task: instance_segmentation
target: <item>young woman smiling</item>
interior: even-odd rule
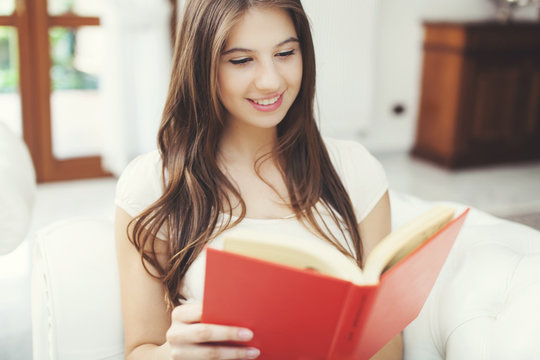
[[[223,234],[235,227],[263,231],[279,231],[315,242],[327,241],[362,265],[363,258],[390,229],[389,203],[386,178],[380,165],[360,144],[321,138],[313,116],[313,102],[315,89],[315,59],[309,23],[299,0],[187,0],[177,40],[169,94],[158,136],[159,150],[138,157],[125,170],[118,182],[116,201],[117,246],[124,320],[126,359],[254,359],[265,350],[239,346],[224,346],[222,342],[250,340],[254,335],[250,329],[200,323],[204,282],[204,246],[221,247]],[[400,358],[403,349],[399,335],[375,356],[384,359]]]

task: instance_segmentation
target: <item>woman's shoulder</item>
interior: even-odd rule
[[[155,150],[136,157],[128,164],[120,176],[117,183],[115,201],[116,205],[126,211],[129,215],[134,216],[139,214],[157,200],[161,195],[163,190],[162,171],[162,160],[159,151]]]
[[[361,143],[350,140],[341,140],[325,137],[324,141],[333,165],[344,186],[349,194],[359,221],[361,221],[372,209],[388,189],[388,183],[384,169],[382,165]]]
[[[356,168],[359,166],[380,166],[379,161],[359,142],[351,140],[346,140],[324,137],[323,139],[331,160],[336,168],[340,168],[344,170],[348,167],[352,167]]]
[[[360,143],[356,141],[352,140],[339,139],[330,137],[323,137],[323,141],[329,150],[340,151],[349,151],[353,150],[360,151],[367,151],[367,149]]]

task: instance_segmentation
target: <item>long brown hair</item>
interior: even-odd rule
[[[139,216],[134,219],[132,241],[142,256],[146,270],[148,262],[158,273],[147,271],[162,280],[166,288],[166,297],[169,305],[178,305],[183,298],[180,292],[182,282],[187,270],[208,242],[224,230],[237,224],[245,217],[246,209],[238,190],[221,171],[216,160],[219,140],[223,129],[226,112],[217,95],[217,66],[230,30],[248,9],[254,6],[276,7],[287,11],[293,22],[299,39],[303,63],[302,88],[287,114],[277,127],[278,142],[272,154],[279,162],[287,188],[290,205],[297,218],[317,234],[336,246],[339,251],[355,258],[360,266],[362,259],[362,247],[356,219],[350,199],[332,164],[314,119],[313,111],[315,88],[315,57],[309,21],[299,0],[187,0],[176,43],[170,87],[158,136],[158,143],[163,163],[162,172],[164,191],[161,197]],[[344,248],[322,219],[316,204],[321,204],[341,230],[341,238],[348,232],[354,249]],[[163,267],[157,260],[154,245],[159,229],[168,229],[169,262]],[[234,223],[221,224],[220,215],[224,211],[232,215],[232,199],[240,201],[241,214]]]

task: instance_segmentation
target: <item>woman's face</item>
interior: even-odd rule
[[[294,26],[290,17],[284,10],[272,8],[260,8],[254,7],[249,10],[233,28],[227,41],[219,63],[218,72],[218,91],[220,99],[228,113],[228,126],[245,126],[261,128],[268,128],[275,127],[285,116],[295,99],[300,89],[302,78],[302,57],[300,46]]]

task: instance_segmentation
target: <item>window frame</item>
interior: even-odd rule
[[[18,32],[19,40],[19,85],[21,97],[23,132],[23,137],[28,147],[33,160],[38,182],[45,182],[111,176],[102,169],[100,156],[77,157],[66,159],[56,159],[53,153],[50,100],[51,96],[51,88],[50,69],[51,65],[49,35],[49,28],[56,26],[75,28],[83,26],[99,26],[100,22],[99,17],[88,17],[69,15],[52,16],[48,14],[47,0],[18,0],[16,4],[16,9],[13,15]]]
[[[21,102],[21,109],[23,136],[31,155],[36,173],[37,183],[112,176],[102,169],[101,155],[77,157],[66,159],[56,159],[53,153],[53,148],[51,122],[51,85],[50,70],[51,66],[49,32],[50,27],[61,27],[76,28],[84,26],[100,26],[100,17],[80,16],[74,14],[52,15],[48,14],[47,0],[15,0],[15,11],[10,15],[0,16],[0,26],[11,26],[16,28],[19,42],[19,87]],[[173,43],[176,23],[177,0],[169,0],[173,10],[171,18],[171,38]]]

